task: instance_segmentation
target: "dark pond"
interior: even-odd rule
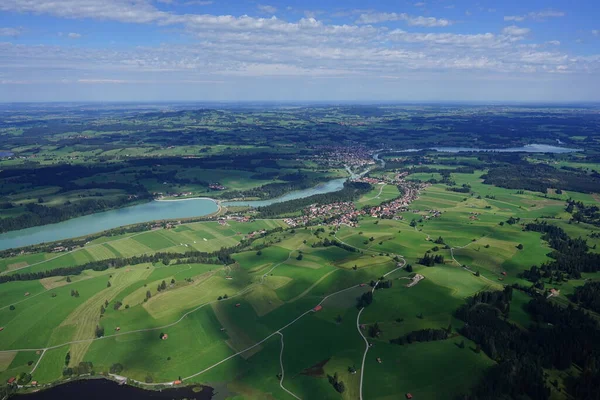
[[[196,392],[190,387],[173,388],[160,391],[156,391],[146,390],[131,386],[125,385],[120,385],[113,381],[102,379],[88,379],[75,381],[60,385],[34,393],[18,395],[12,399],[25,400],[68,400],[72,399],[101,400],[143,400],[147,399],[160,400],[180,400],[185,399],[194,400],[210,400],[213,396],[213,389],[204,385],[203,390]]]

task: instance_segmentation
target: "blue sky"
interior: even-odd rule
[[[191,100],[226,101],[238,100],[303,101],[317,100],[378,101],[600,101],[600,8],[595,0],[533,0],[471,1],[435,0],[305,1],[175,0],[0,0],[0,101],[150,101]]]

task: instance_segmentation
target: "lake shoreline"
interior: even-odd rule
[[[179,386],[155,387],[144,385],[132,385],[107,376],[82,376],[65,381],[61,381],[49,384],[45,386],[27,388],[32,390],[15,394],[12,398],[27,400],[55,400],[67,398],[72,398],[86,394],[85,398],[95,399],[99,398],[105,399],[108,391],[111,399],[116,400],[124,399],[133,400],[142,400],[150,398],[160,400],[180,400],[194,398],[201,400],[211,400],[214,396],[214,388],[206,385],[196,384],[188,386]],[[89,396],[90,393],[101,393],[100,397]],[[193,390],[199,387],[203,388],[198,391]]]

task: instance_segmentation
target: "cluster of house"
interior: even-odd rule
[[[217,182],[209,184],[209,189],[214,190],[218,190],[220,191],[225,190],[228,188],[223,185]]]
[[[289,226],[293,227],[305,225],[311,221],[326,219],[333,225],[345,225],[355,227],[357,217],[364,214],[364,211],[358,210],[353,202],[337,202],[335,203],[320,205],[314,204],[304,209],[302,215],[298,217],[288,218],[284,220]]]
[[[265,234],[268,231],[264,229],[259,231],[254,231],[246,235],[247,238],[252,238],[257,235]]]
[[[370,152],[367,148],[360,146],[347,147],[343,146],[316,146],[315,149],[318,150],[312,158],[321,165],[334,166],[338,166],[345,165],[351,167],[363,167],[366,165],[371,165],[375,163]]]
[[[161,199],[165,197],[176,197],[174,198],[192,196],[193,194],[192,192],[188,192],[168,193],[158,192],[154,192],[153,195],[156,199]],[[163,181],[163,185],[167,185],[168,183]]]
[[[429,185],[426,183],[420,183],[408,181],[403,181],[398,184],[401,188],[402,196],[387,203],[369,208],[368,212],[371,216],[376,218],[397,219],[402,219],[402,216],[398,215],[398,213],[407,211],[410,204],[419,197],[420,190]]]

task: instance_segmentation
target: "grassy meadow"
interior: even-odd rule
[[[373,303],[363,311],[358,322],[368,327],[377,323],[382,334],[368,339],[373,345],[365,361],[363,398],[388,400],[410,392],[417,399],[451,398],[468,391],[494,362],[483,353],[474,352],[475,345],[456,332],[463,324],[452,315],[466,298],[482,290],[502,289],[504,284],[527,283],[517,276],[525,268],[548,260],[549,247],[536,232],[525,232],[520,225],[501,224],[513,216],[526,220],[547,217],[573,235],[587,236],[594,228],[568,224],[563,201],[481,184],[481,170],[471,174],[452,174],[457,184],[469,183],[474,195],[450,192],[440,183],[427,187],[400,220],[381,220],[362,216],[357,227],[289,229],[282,220],[259,220],[247,223],[198,222],[179,225],[174,228],[99,238],[72,252],[27,254],[0,261],[2,274],[40,271],[115,258],[160,252],[213,251],[236,245],[251,232],[279,227],[285,229],[257,239],[251,247],[232,255],[234,264],[142,264],[97,272],[87,270],[76,276],[4,283],[0,288],[0,374],[2,380],[30,370],[42,357],[32,376],[42,384],[63,380],[63,369],[85,361],[92,362],[95,374],[107,374],[115,363],[124,366],[121,375],[140,382],[167,384],[178,379],[212,385],[233,399],[293,398],[279,386],[280,354],[285,373],[283,386],[301,398],[354,399],[359,397],[360,370],[365,344],[357,329],[357,298],[370,289],[368,283],[397,268],[400,257],[413,266],[413,273],[401,269],[388,276],[393,287],[375,291]],[[452,337],[443,341],[397,345],[389,341],[418,329],[452,328]],[[356,201],[358,207],[378,204],[399,196],[396,186],[377,187]],[[509,319],[525,329],[531,321],[523,307],[530,298],[516,291]],[[417,263],[427,251],[444,256],[444,263],[429,268]],[[333,236],[356,251],[334,247],[318,247],[313,244]],[[339,395],[327,379],[335,374],[345,383],[345,392]],[[413,287],[405,286],[417,272],[425,278]],[[565,284],[563,291],[570,294],[584,280]],[[428,179],[431,174],[414,174],[413,179]],[[313,313],[312,308],[321,303],[323,309]],[[440,216],[434,217],[430,210],[440,210]],[[100,338],[96,332],[98,326],[104,329]],[[441,236],[444,244],[433,243]],[[456,345],[464,339],[466,348]],[[166,288],[158,290],[164,280]]]

